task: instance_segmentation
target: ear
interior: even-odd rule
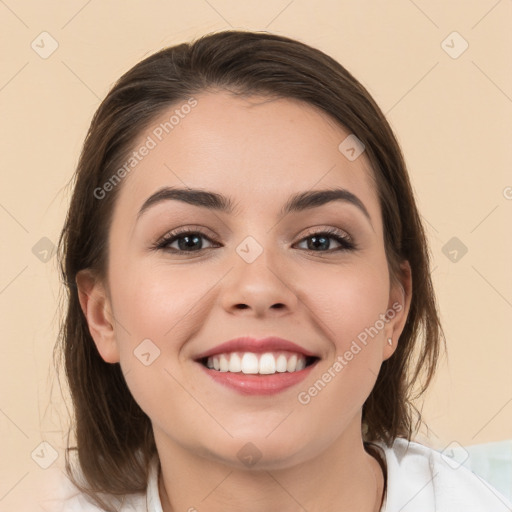
[[[88,269],[84,269],[77,273],[76,280],[80,305],[88,324],[90,333],[94,341],[98,351],[105,362],[112,363],[119,362],[120,358],[115,334],[112,310],[109,298],[105,288],[101,281],[93,272]]]
[[[389,319],[385,329],[385,338],[383,348],[383,360],[388,359],[394,352],[399,342],[399,338],[404,328],[409,313],[412,296],[412,274],[410,265],[408,261],[404,261],[400,266],[401,270],[399,281],[391,286],[388,307],[386,315]],[[389,346],[388,339],[391,338],[393,343]]]

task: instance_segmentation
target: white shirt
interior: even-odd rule
[[[512,512],[512,504],[506,498],[476,475],[463,466],[458,466],[452,461],[446,459],[437,451],[417,443],[398,438],[390,449],[381,443],[374,443],[383,450],[387,466],[387,491],[381,512]],[[38,504],[42,510],[50,512],[101,512],[100,508],[92,504],[73,486],[62,471],[58,471],[59,475],[57,485],[52,488],[45,484],[46,497],[40,499]],[[150,468],[146,494],[127,494],[120,512],[163,512],[159,496],[158,483],[159,461],[155,458]]]

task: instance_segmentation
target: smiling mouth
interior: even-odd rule
[[[234,352],[218,354],[200,359],[199,362],[208,369],[220,372],[258,375],[272,375],[278,373],[293,373],[298,372],[314,364],[319,358],[302,354],[283,351],[277,352],[265,352],[261,353],[247,352]]]

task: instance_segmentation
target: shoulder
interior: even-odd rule
[[[56,467],[45,470],[37,480],[33,495],[29,498],[37,503],[37,510],[43,510],[46,512],[105,512],[102,508],[73,484],[66,473],[65,469]],[[118,499],[110,498],[116,505],[118,512],[134,512],[142,510],[146,510],[146,494],[130,494]]]
[[[388,476],[386,498],[382,512],[454,512],[460,510],[466,512],[512,512],[512,505],[496,490],[476,475],[463,466],[459,466],[439,452],[424,445],[398,438],[390,448],[381,443],[373,443],[381,448],[385,455]]]

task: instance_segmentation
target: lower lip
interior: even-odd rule
[[[213,380],[238,392],[245,395],[271,395],[276,394],[296,385],[305,379],[316,364],[316,362],[301,370],[296,372],[286,372],[267,375],[223,372],[208,368],[198,362],[201,367]]]

